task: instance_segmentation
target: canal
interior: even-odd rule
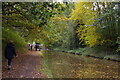
[[[119,62],[110,61],[102,59],[98,59],[85,56],[80,55],[76,55],[68,53],[66,53],[55,51],[45,50],[40,51],[42,52],[43,57],[44,61],[48,68],[50,73],[52,76],[52,78],[120,78],[119,74],[118,70],[119,72]]]

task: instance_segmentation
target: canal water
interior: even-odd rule
[[[43,50],[42,53],[44,61],[51,73],[53,79],[54,78],[120,78],[119,69],[119,65],[120,63],[118,62],[110,61],[102,59],[98,59],[84,56],[80,55],[76,55],[68,53],[59,52],[57,51]]]

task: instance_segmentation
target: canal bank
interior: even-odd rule
[[[112,53],[112,51],[96,51],[91,49],[93,48],[87,48],[89,49],[83,48],[81,48],[72,50],[68,49],[65,49],[61,48],[63,49],[59,48],[53,48],[53,50],[61,52],[69,53],[77,55],[83,55],[89,57],[91,57],[99,59],[103,59],[117,62],[120,62],[120,55],[115,53]]]

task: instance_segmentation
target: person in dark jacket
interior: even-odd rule
[[[16,56],[15,48],[13,44],[13,41],[11,40],[10,39],[6,47],[5,48],[5,58],[8,59],[8,70],[12,69],[11,68],[12,62],[12,58],[13,60],[14,56]]]

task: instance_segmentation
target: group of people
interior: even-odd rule
[[[38,49],[40,52],[41,46],[40,48],[40,43],[32,44],[29,43],[28,46],[28,50],[31,50],[32,52],[33,48],[37,51]]]

